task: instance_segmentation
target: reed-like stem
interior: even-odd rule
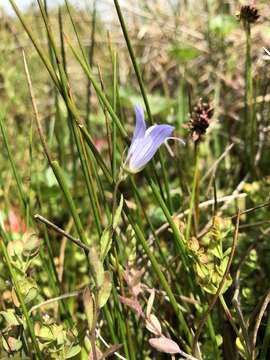
[[[192,219],[193,218],[197,221],[196,217],[195,217],[198,213],[197,214],[198,204],[198,196],[199,176],[199,143],[195,141],[194,148],[194,164],[195,162],[193,180],[192,185],[192,189],[190,201],[188,217],[187,219],[186,232],[185,237],[186,235],[186,241],[189,241],[191,231]]]
[[[254,100],[253,85],[252,70],[251,47],[251,30],[250,23],[247,21],[245,24],[246,48],[245,71],[245,120],[244,124],[245,132],[245,140],[249,147],[248,156],[249,158],[247,163],[248,167],[247,169],[249,170],[254,168],[254,163],[256,143],[256,120],[254,110]]]

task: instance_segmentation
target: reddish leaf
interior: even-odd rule
[[[181,351],[177,343],[170,339],[165,337],[161,337],[157,338],[151,338],[149,341],[150,345],[158,351],[170,354],[174,354],[181,353]]]
[[[143,316],[144,315],[140,304],[139,303],[136,299],[121,297],[123,296],[119,296],[120,301],[127,306],[136,312],[139,316]]]

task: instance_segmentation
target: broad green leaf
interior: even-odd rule
[[[19,317],[15,314],[13,309],[8,309],[5,311],[1,311],[0,313],[4,318],[7,323],[7,326],[16,326],[21,324],[22,323]]]
[[[41,340],[39,341],[46,342],[50,342],[55,340],[54,334],[53,333],[50,327],[48,326],[42,325],[36,332],[36,336]]]
[[[65,359],[68,359],[73,357],[77,355],[81,352],[81,347],[80,345],[76,345],[72,347],[66,352],[65,357]]]
[[[105,271],[104,274],[104,281],[102,286],[100,290],[99,291],[98,297],[99,301],[99,307],[102,308],[107,302],[109,298],[111,292],[112,286],[112,280],[109,271]]]
[[[85,313],[87,318],[88,324],[88,326],[90,330],[92,329],[94,313],[94,304],[91,292],[89,288],[88,286],[83,293],[83,298]]]
[[[122,210],[123,206],[124,199],[122,193],[121,196],[119,204],[115,212],[114,219],[113,217],[113,222],[112,226],[114,230],[116,229],[119,223]]]
[[[30,230],[23,234],[22,240],[23,244],[23,254],[27,256],[32,254],[33,253],[37,253],[35,252],[39,249],[41,242],[41,241],[35,232],[36,231]]]
[[[101,260],[103,263],[107,255],[110,250],[112,242],[111,232],[110,227],[106,227],[103,232],[100,241],[101,255]]]
[[[191,60],[192,60],[200,55],[200,51],[197,49],[193,47],[189,46],[182,46],[178,45],[180,46],[173,46],[169,51],[170,55],[183,62],[187,62]]]
[[[100,256],[98,252],[96,247],[93,246],[89,252],[88,259],[89,257],[89,262],[91,270],[92,275],[93,275],[96,286],[99,288],[102,286],[104,278],[104,270],[103,265],[101,261]]]

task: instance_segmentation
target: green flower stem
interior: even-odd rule
[[[199,176],[199,145],[196,141],[195,144],[195,167],[193,181],[192,187],[192,191],[189,208],[186,230],[186,241],[189,241],[191,231],[192,217],[194,213],[194,210],[196,210],[196,202],[198,186]]]
[[[16,272],[14,270],[9,257],[5,243],[5,241],[7,241],[5,233],[3,230],[2,226],[0,224],[0,235],[1,237],[0,242],[0,246],[7,265],[16,293],[22,309],[30,335],[35,353],[36,358],[42,360],[42,355],[39,346],[38,342],[35,335],[34,328],[32,321],[28,313],[28,311],[24,301],[23,296],[20,290],[19,283],[16,276]]]
[[[92,25],[91,23],[91,44],[89,48],[88,56],[88,60],[91,68],[92,68],[94,61],[95,40],[96,30],[96,26],[97,20],[96,22],[97,15],[96,17],[97,11],[97,0],[93,0]],[[91,97],[92,93],[91,88],[91,80],[90,82],[88,78],[87,80],[87,93],[86,114],[87,128],[89,132],[90,130],[90,122],[91,102]]]
[[[117,130],[115,122],[113,122],[112,127],[112,175],[114,180],[116,180],[116,165],[117,143]],[[116,113],[117,107],[117,55],[115,51],[112,53],[113,73],[113,108]]]
[[[85,73],[89,79],[92,83],[96,91],[99,98],[108,111],[116,125],[120,133],[123,137],[126,143],[128,139],[126,131],[123,126],[120,120],[114,111],[102,90],[99,86],[92,73],[88,65],[80,55],[75,50],[71,43],[68,41],[70,48],[74,55],[81,65]],[[83,133],[86,138],[86,140],[92,151],[97,158],[97,160],[102,169],[106,171],[108,178],[111,178],[111,174],[107,170],[105,165],[99,153],[94,146],[90,136],[86,130],[83,125],[79,125],[79,127]],[[162,189],[160,185],[156,171],[154,167],[151,167],[156,175],[157,182],[162,193]],[[72,106],[72,110],[76,115],[76,111],[74,109],[74,105],[70,104]],[[70,101],[67,99],[68,103]]]
[[[152,126],[154,122],[148,100],[146,91],[143,80],[136,58],[128,33],[127,29],[118,0],[114,0],[114,2],[117,13],[126,43],[131,60],[134,69],[139,85],[140,89],[145,105],[149,120]],[[169,186],[168,178],[167,173],[165,169],[165,163],[161,152],[158,150],[158,155],[161,165],[162,176],[163,176],[165,187],[167,199],[170,212],[172,212],[172,205]],[[154,167],[153,169],[158,183],[158,176]]]
[[[245,22],[246,46],[246,50],[245,73],[245,118],[246,140],[247,144],[249,144],[249,157],[248,166],[252,169],[254,166],[255,147],[256,135],[256,125],[254,108],[253,101],[253,86],[252,71],[251,48],[251,31],[249,22]]]
[[[72,164],[73,178],[74,188],[76,188],[76,181],[77,177],[76,166],[76,157],[74,143],[72,131],[71,126],[71,120],[69,115],[68,113],[68,117],[69,139],[69,143],[71,154],[72,160]],[[61,7],[59,7],[58,16],[59,29],[60,35],[61,57],[63,63],[63,67],[66,74],[67,74],[67,65],[66,54],[64,38],[63,27],[63,23],[62,16]],[[57,121],[57,126],[59,126],[59,131],[56,135],[59,133],[59,136],[62,142],[62,127],[63,127],[62,123],[58,124],[60,119],[61,121],[62,119],[61,114],[59,106],[59,99],[57,102],[57,111],[59,114]],[[63,162],[62,164],[60,160],[60,165],[62,166]]]

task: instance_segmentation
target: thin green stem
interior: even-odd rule
[[[192,220],[192,218],[194,214],[194,210],[196,210],[196,196],[198,184],[199,174],[199,145],[196,141],[195,143],[195,147],[194,151],[195,159],[195,166],[193,180],[192,187],[192,191],[190,201],[188,217],[187,221],[186,232],[186,241],[188,241],[190,236]]]
[[[116,143],[117,139],[116,134],[117,136],[117,130],[115,122],[113,122],[112,127],[112,175],[115,181],[116,179],[116,162],[117,148]],[[117,54],[115,51],[112,53],[113,67],[113,108],[116,113],[117,101]]]
[[[252,169],[254,165],[255,148],[256,134],[256,126],[254,109],[253,98],[253,85],[252,70],[251,47],[251,30],[249,22],[245,22],[246,46],[246,51],[245,74],[245,123],[244,123],[246,131],[246,140],[249,145],[249,156],[248,167]]]

